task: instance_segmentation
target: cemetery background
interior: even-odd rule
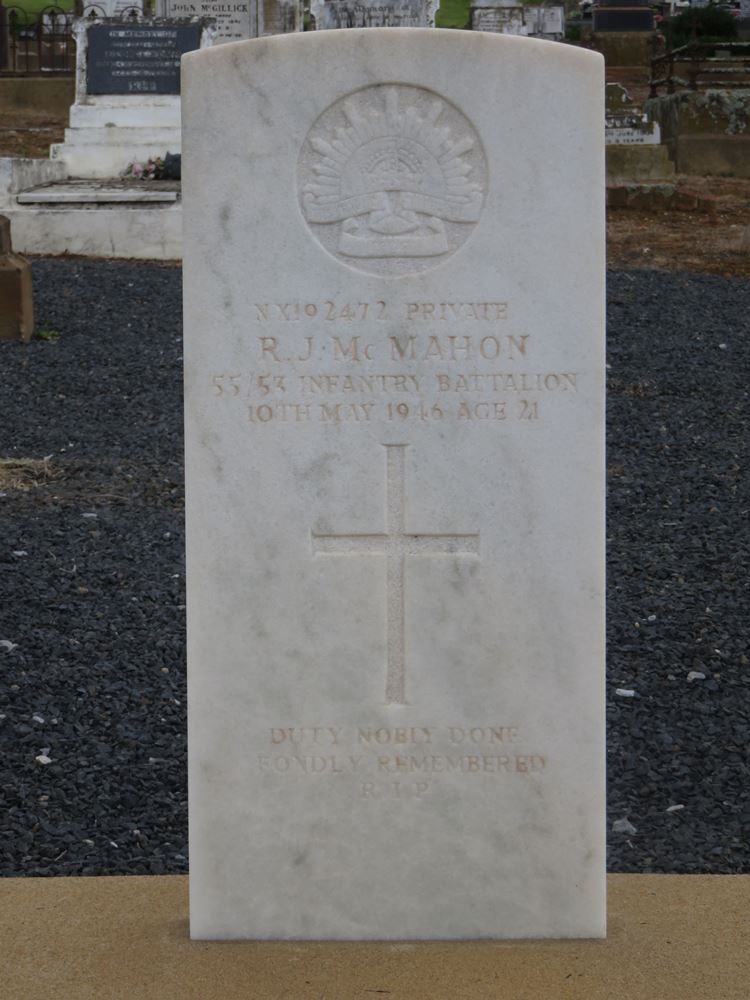
[[[38,335],[29,345],[0,344],[3,389],[0,608],[0,787],[4,804],[0,821],[0,875],[180,874],[188,869],[185,767],[184,606],[180,271],[172,266],[57,260],[34,261]],[[750,281],[687,273],[632,270],[609,274],[608,344],[608,661],[609,869],[634,872],[747,872],[750,867],[748,758],[750,666],[747,643],[748,477],[747,443],[750,426],[746,374],[750,361]]]
[[[180,873],[188,866],[184,769],[183,604],[179,277],[174,268],[61,261],[35,261],[40,335],[27,349],[4,344],[1,355],[13,404],[6,416],[2,503],[9,512],[4,581],[10,612],[0,653],[5,672],[0,724],[10,744],[0,785],[10,800],[0,871],[5,875]],[[611,212],[612,264],[639,270],[614,275],[610,283],[609,650],[610,871],[747,872],[747,686],[750,682],[743,628],[748,609],[740,572],[747,555],[745,446],[748,400],[741,376],[747,365],[748,283],[680,272],[687,268],[726,276],[750,273],[740,237],[749,221],[747,188],[732,180],[702,183],[714,210],[695,213]]]
[[[729,275],[750,275],[750,257],[744,249],[743,235],[750,223],[750,179],[720,176],[678,176],[651,184],[656,190],[655,196],[629,196],[627,210],[610,212],[608,237],[612,264],[623,266],[685,268]],[[0,77],[0,157],[34,157],[41,163],[48,155],[51,144],[62,143],[73,97],[74,78],[47,73],[47,79]],[[648,98],[649,69],[645,66],[621,66],[621,59],[608,57],[607,82],[623,84],[640,105]],[[470,21],[470,0],[443,0],[437,14],[438,26],[463,27]],[[153,243],[153,254],[160,247],[174,253],[174,221],[168,211],[163,213],[168,234]],[[93,243],[107,244],[97,228]],[[133,248],[143,241],[137,236],[128,241]],[[46,86],[41,97],[37,84]],[[740,37],[745,29],[740,21]]]

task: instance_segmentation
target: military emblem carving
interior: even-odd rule
[[[347,264],[372,273],[400,275],[418,272],[432,266],[463,244],[479,219],[486,189],[486,162],[479,137],[468,119],[454,106],[435,93],[412,85],[370,85],[336,102],[313,124],[300,153],[298,177],[302,213],[315,235],[325,248]]]

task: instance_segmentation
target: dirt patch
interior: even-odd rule
[[[750,277],[750,249],[746,249],[750,224],[750,180],[733,178],[705,177],[680,177],[678,183],[680,189],[714,201],[715,213],[672,211],[647,212],[628,209],[609,211],[607,220],[608,266],[616,270],[635,268],[657,270],[683,270],[718,274],[729,277]]]
[[[67,120],[67,113],[58,116],[33,114],[29,111],[13,111],[5,110],[0,113],[0,157],[48,157],[50,144],[63,141]]]

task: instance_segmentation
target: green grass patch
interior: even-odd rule
[[[436,19],[436,27],[441,28],[455,28],[462,29],[468,27],[470,16],[469,12],[470,0],[441,0],[441,5],[438,11]]]
[[[51,2],[51,0],[6,0],[6,6],[19,8],[28,15],[30,19],[34,17],[47,8],[52,7],[56,7],[67,13],[72,13],[74,8],[74,0],[60,0],[60,2]]]
[[[51,343],[56,343],[61,336],[58,330],[41,328],[36,330],[34,334],[35,338]]]

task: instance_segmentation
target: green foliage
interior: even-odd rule
[[[729,40],[737,38],[737,23],[729,10],[711,5],[707,7],[685,9],[669,21],[665,33],[672,47],[678,47],[688,43],[694,39],[700,41]]]
[[[55,343],[60,339],[60,334],[57,330],[41,328],[36,330],[34,336],[38,339],[51,343]]]
[[[469,27],[470,15],[469,10],[470,0],[442,0],[436,19],[436,27],[443,28],[458,28],[460,29]]]

